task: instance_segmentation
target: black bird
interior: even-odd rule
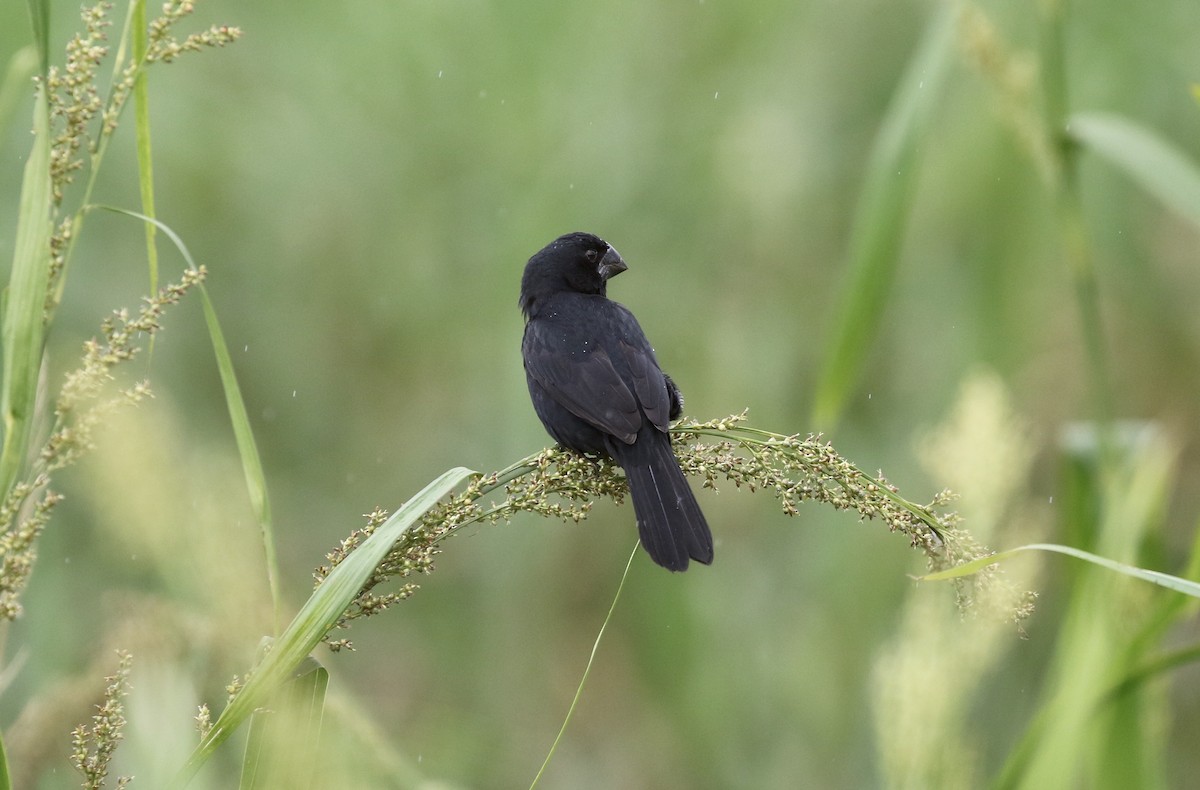
[[[552,438],[572,450],[611,457],[625,472],[643,546],[656,563],[674,572],[688,569],[689,558],[708,565],[713,559],[712,534],[673,452],[667,432],[670,421],[680,417],[683,399],[673,381],[660,370],[653,350],[631,311],[606,297],[606,281],[628,268],[614,247],[590,233],[571,233],[556,239],[529,259],[523,274],[519,304],[526,318],[522,347],[525,371],[534,409]]]

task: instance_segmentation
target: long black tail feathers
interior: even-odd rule
[[[623,447],[617,460],[624,467],[636,516],[641,542],[654,562],[668,570],[681,572],[687,570],[690,559],[709,565],[713,559],[713,541],[707,522],[673,453],[667,436],[646,431],[640,433],[635,444]]]

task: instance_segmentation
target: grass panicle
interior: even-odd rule
[[[36,79],[38,88],[34,116],[35,140],[23,183],[16,247],[3,324],[4,361],[3,408],[5,431],[0,469],[3,503],[0,530],[0,617],[11,619],[21,614],[19,599],[36,557],[36,541],[60,496],[48,489],[50,474],[73,462],[91,448],[94,430],[114,405],[139,401],[150,394],[147,382],[135,382],[110,400],[97,400],[113,376],[113,368],[137,354],[139,339],[156,334],[163,311],[204,279],[203,268],[188,268],[180,282],[156,291],[135,314],[117,310],[102,324],[102,338],[86,342],[82,366],[66,375],[49,427],[34,424],[38,381],[43,374],[44,347],[55,309],[61,298],[67,266],[85,216],[102,157],[135,82],[150,62],[169,62],[182,53],[229,44],[241,34],[237,28],[216,27],[178,39],[174,26],[194,11],[194,3],[170,1],[152,23],[144,56],[115,69],[105,100],[99,70],[108,54],[111,3],[101,2],[81,9],[82,30],[68,41],[63,66],[46,65]],[[83,199],[74,211],[64,209],[65,191],[84,168],[90,171]],[[48,7],[38,2],[30,5],[35,27],[43,36]],[[40,450],[29,453],[29,444],[40,430],[49,434]],[[125,50],[126,30],[119,49]]]
[[[186,271],[180,281],[166,286],[153,296],[145,298],[140,309],[134,315],[124,309],[115,311],[102,322],[100,336],[86,341],[80,366],[66,375],[55,406],[53,422],[26,479],[17,482],[9,491],[0,510],[0,618],[11,620],[20,616],[22,609],[20,598],[27,584],[37,556],[37,540],[62,496],[49,488],[53,473],[77,461],[93,447],[95,431],[113,409],[139,402],[151,394],[148,382],[141,380],[119,389],[115,395],[105,398],[118,366],[135,358],[143,343],[162,329],[161,319],[166,309],[180,301],[186,293],[203,281],[206,271],[202,268]]]
[[[681,422],[672,429],[676,454],[685,473],[701,479],[703,487],[715,490],[722,480],[749,491],[767,491],[778,499],[785,515],[796,516],[800,502],[813,501],[856,513],[861,520],[878,520],[924,553],[931,570],[944,570],[991,554],[963,528],[956,514],[941,510],[954,496],[944,491],[924,506],[906,499],[882,475],[870,476],[838,454],[822,437],[777,434],[749,427],[744,413],[705,422]],[[351,640],[332,637],[357,620],[374,615],[411,596],[419,588],[415,577],[432,573],[444,539],[470,524],[507,522],[521,512],[577,523],[585,518],[598,498],[622,503],[628,491],[622,471],[609,459],[591,457],[555,446],[527,457],[501,471],[474,477],[464,491],[431,508],[379,563],[325,641],[332,650],[353,649]],[[1017,589],[999,567],[989,567],[979,574],[956,580],[959,606],[966,612],[987,611],[1018,624],[1032,613],[1035,594]],[[315,570],[316,588],[388,518],[385,510],[378,509],[367,515],[367,525],[352,533],[326,555],[328,562]],[[395,588],[382,593],[377,590],[390,584]]]
[[[124,735],[126,720],[123,700],[130,692],[129,678],[132,666],[132,657],[128,652],[118,651],[118,667],[115,673],[107,678],[103,701],[97,708],[90,725],[79,725],[72,734],[71,762],[84,779],[82,786],[90,790],[99,790],[105,786],[111,761]],[[129,775],[117,778],[116,788],[124,788],[133,780]]]
[[[194,3],[171,0],[162,7],[162,14],[149,22],[146,47],[141,58],[119,59],[107,90],[100,84],[99,69],[112,50],[108,42],[112,4],[104,1],[81,9],[83,30],[69,41],[63,67],[51,66],[42,81],[42,91],[48,98],[52,140],[50,166],[55,231],[50,240],[52,255],[50,285],[45,305],[50,315],[61,301],[68,267],[86,215],[91,207],[91,198],[106,151],[128,101],[145,70],[154,63],[170,63],[182,54],[229,45],[242,36],[239,27],[217,26],[178,38],[176,26],[195,11]],[[78,174],[86,171],[87,178],[81,199],[73,210],[66,210],[64,203],[67,190]],[[123,55],[130,32],[127,26],[118,49]]]
[[[895,788],[976,787],[986,784],[978,766],[982,743],[968,723],[984,680],[1017,646],[1003,617],[961,617],[944,604],[944,592],[935,586],[920,585],[905,599],[894,635],[874,659],[872,678],[872,710],[882,771]],[[1036,437],[1025,419],[1018,414],[999,375],[979,370],[965,379],[952,410],[937,427],[923,433],[918,442],[918,456],[934,482],[965,493],[955,504],[977,539],[991,541],[1002,531],[1007,539],[1017,523],[1021,531],[1037,534],[1048,527],[1046,514],[1029,500],[1027,492],[1035,456]],[[1033,575],[1033,563],[1010,570],[1011,580],[972,588],[975,611],[1009,611],[1013,590],[1021,590]],[[978,560],[984,568],[993,566],[988,556]]]
[[[1060,163],[1055,154],[1053,139],[1044,114],[1038,103],[1039,63],[1034,53],[1018,49],[1005,39],[996,24],[979,4],[964,2],[961,6],[958,23],[960,48],[968,64],[974,68],[987,84],[995,96],[997,116],[1011,131],[1044,183],[1048,185],[1055,184],[1060,176]]]

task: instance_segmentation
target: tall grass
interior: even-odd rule
[[[1152,195],[1193,222],[1200,190],[1195,164],[1133,120],[1071,111],[1068,35],[1073,20],[1067,2],[1042,3],[1039,89],[1044,99],[1043,112],[1025,114],[1019,99],[1009,105],[1011,127],[1023,134],[1031,162],[1040,166],[1055,210],[1062,262],[1073,282],[1080,329],[1079,354],[1085,361],[1093,418],[1064,430],[1059,445],[1067,488],[1057,508],[1063,533],[1081,544],[1073,547],[1032,545],[1020,548],[1073,554],[1096,565],[1073,575],[1055,648],[1042,683],[1038,708],[998,774],[988,782],[997,787],[1171,787],[1165,735],[1171,715],[1163,686],[1146,673],[1178,668],[1178,648],[1168,650],[1166,637],[1194,608],[1178,597],[1155,597],[1145,588],[1113,572],[1158,583],[1193,598],[1200,589],[1193,580],[1200,557],[1193,550],[1179,578],[1118,564],[1137,562],[1146,543],[1160,527],[1178,475],[1178,450],[1157,423],[1114,424],[1118,403],[1101,296],[1103,288],[1086,215],[1081,160],[1094,155],[1120,167]],[[1003,89],[1005,64],[1014,54],[989,33],[966,40],[985,50],[971,53],[989,78]],[[930,786],[929,781],[964,780],[963,765],[934,764],[927,774],[899,770],[886,778],[898,786]],[[900,749],[909,736],[889,726],[900,719],[879,723],[884,750]],[[964,20],[978,31],[990,25],[981,9],[964,5]],[[924,724],[910,712],[905,726],[920,729]],[[984,777],[967,774],[971,784],[982,784]],[[886,707],[883,714],[897,717],[897,711]]]
[[[1172,729],[1198,726],[1167,690],[1200,655],[1187,633],[1200,578],[1200,533],[1185,512],[1187,535],[1164,535],[1175,511],[1194,509],[1188,446],[1161,409],[1132,422],[1129,379],[1096,204],[1108,205],[1114,181],[1142,191],[1192,235],[1200,228],[1200,171],[1186,147],[1131,116],[1082,106],[1071,66],[1080,10],[1059,1],[1040,4],[1035,45],[1012,44],[1002,14],[975,3],[937,3],[904,41],[909,64],[872,88],[874,141],[841,208],[839,297],[828,301],[810,419],[861,457],[888,459],[906,492],[846,461],[789,406],[784,434],[748,427],[739,416],[676,427],[684,469],[722,495],[701,494],[718,534],[717,565],[674,578],[633,565],[620,606],[607,600],[630,536],[628,507],[613,510],[613,530],[571,527],[606,519],[604,500],[623,501],[622,477],[610,466],[549,449],[484,476],[452,464],[521,455],[502,440],[529,415],[510,360],[491,368],[492,351],[453,362],[496,336],[492,272],[543,220],[515,220],[514,238],[461,232],[464,213],[491,213],[505,158],[524,141],[572,161],[570,194],[586,193],[583,218],[606,216],[636,238],[646,203],[668,212],[683,193],[713,216],[739,210],[696,151],[801,150],[774,94],[717,129],[721,102],[740,101],[737,82],[671,106],[692,122],[686,144],[639,147],[597,100],[577,108],[545,69],[490,89],[455,82],[471,59],[441,61],[438,11],[412,19],[397,90],[429,126],[454,91],[462,119],[404,164],[424,202],[387,208],[406,218],[408,259],[398,255],[385,309],[354,290],[352,321],[325,321],[354,270],[290,269],[278,280],[217,265],[206,286],[201,262],[236,256],[214,219],[164,211],[183,176],[154,163],[164,146],[155,111],[181,111],[145,68],[207,44],[163,32],[135,0],[109,46],[115,62],[104,101],[132,99],[130,156],[112,130],[95,132],[81,151],[83,183],[72,187],[53,166],[62,144],[50,92],[49,3],[30,2],[34,45],[13,55],[0,94],[0,122],[26,108],[10,87],[32,71],[41,73],[13,227],[13,258],[2,323],[4,441],[0,469],[12,536],[0,549],[27,572],[7,587],[5,638],[0,786],[63,787],[72,750],[91,787],[132,774],[138,787],[503,786],[539,777],[552,786],[718,786],[1171,787],[1196,761],[1173,746]],[[1041,238],[1054,269],[1021,273],[1030,292],[1070,283],[1055,383],[1029,396],[1029,371],[952,370],[931,347],[910,353],[897,347],[908,323],[955,313],[945,292],[911,307],[922,256],[945,253],[913,230],[943,206],[927,192],[951,145],[948,108],[966,85],[991,95],[996,118],[1045,211],[1011,233]],[[699,288],[718,243],[674,238],[661,257],[686,256],[693,281],[678,286],[714,318],[650,327],[665,360],[743,339],[746,358],[770,358],[748,391],[768,403],[796,349],[790,319],[806,273],[762,261],[803,243],[791,224],[758,216],[723,287]],[[644,83],[686,96],[718,52],[767,79],[753,64],[794,53],[738,9],[698,9],[687,25],[645,9],[635,25],[656,47],[602,36],[612,52],[644,58],[625,90],[654,118],[672,114],[635,91]],[[126,224],[122,256],[146,259],[147,307],[109,320],[76,375],[60,370],[71,328],[85,323],[73,290],[107,284],[93,260],[113,240],[96,210],[101,174],[138,205],[106,212]],[[544,58],[574,68],[556,47],[588,11],[560,9],[534,21],[495,8],[473,55],[502,75]],[[356,233],[326,240],[316,226],[356,228],[387,196],[345,209],[335,178],[308,198],[320,207],[273,254],[341,262]],[[298,348],[305,366],[283,389],[326,386],[345,363],[354,397],[328,397],[310,426],[274,402],[272,370]],[[379,465],[389,500],[420,492],[347,536],[326,515],[357,512],[355,475]],[[925,576],[847,530],[851,511],[901,533],[926,556]],[[622,168],[624,210],[606,202],[612,141],[627,164],[660,165],[679,181],[660,193],[652,175]],[[220,406],[220,440],[203,438],[195,402],[174,391],[169,374]],[[442,232],[463,254],[442,256],[416,216],[441,204],[459,220]],[[122,371],[150,334],[158,402]],[[375,400],[413,422],[368,464],[384,415]],[[592,152],[577,161],[551,139],[563,112],[587,119],[562,134]],[[257,284],[249,310],[219,310],[238,276]],[[890,416],[865,408],[859,394],[868,378],[890,393]],[[494,153],[495,183],[453,168],[483,151]],[[236,202],[253,174],[222,175],[215,203]],[[288,344],[256,370],[248,351],[279,331]],[[680,37],[687,73],[661,59],[666,30]],[[132,417],[109,406],[110,376],[141,409]],[[890,365],[928,407],[902,409],[904,387],[879,372]],[[527,213],[574,223],[567,197]],[[314,280],[318,301],[265,304]],[[174,305],[198,288],[203,329]],[[513,128],[503,153],[470,131]],[[313,548],[339,541],[309,589]],[[1021,344],[1012,325],[979,327],[993,342]],[[968,193],[986,189],[978,172],[968,168],[954,182]],[[272,210],[255,215],[262,235],[272,212],[297,205],[274,190]],[[392,355],[404,362],[375,390],[370,377]],[[231,94],[251,88],[234,77],[200,85]],[[778,200],[793,194],[780,173],[763,173]],[[780,509],[807,529],[779,539]],[[913,489],[954,489],[931,497],[929,506],[905,499]],[[164,290],[160,284],[181,258],[186,280]],[[988,220],[966,234],[1004,244]],[[177,365],[175,338],[203,349]],[[767,492],[773,508],[734,494],[733,489]],[[47,487],[50,473],[69,494],[63,506]],[[578,671],[590,646],[588,685],[577,691]],[[62,467],[90,452],[94,460],[61,478]],[[949,407],[938,429],[911,429]],[[904,435],[899,449],[862,435]],[[1026,588],[1042,591],[1032,619]],[[695,360],[681,380],[706,378]],[[1182,232],[1154,214],[1164,237]],[[548,530],[531,513],[567,522]],[[542,441],[518,428],[518,447]],[[412,269],[423,254],[442,265]],[[59,650],[73,665],[43,661]],[[1055,399],[1053,420],[1037,407]]]

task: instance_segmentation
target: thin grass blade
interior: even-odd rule
[[[550,762],[563,736],[581,698],[583,690],[594,662],[605,631],[611,620],[633,563],[641,544],[640,540],[635,543],[627,562],[608,611],[598,631],[579,683],[563,722],[543,762],[531,783],[530,790],[535,790]]]
[[[1125,564],[1086,551],[1063,545],[1038,543],[1021,546],[978,559],[946,570],[917,577],[917,581],[939,581],[968,576],[998,562],[1004,561],[1024,551],[1043,551],[1065,554],[1128,576],[1152,583],[1195,598],[1200,598],[1200,583],[1176,576]]]
[[[81,213],[86,213],[92,210],[103,210],[135,218],[147,223],[153,224],[156,228],[169,238],[189,267],[193,269],[197,268],[196,264],[187,247],[179,235],[172,230],[168,225],[150,216],[134,211],[116,206],[104,204],[91,204],[84,207]]]
[[[279,583],[279,574],[273,532],[271,506],[261,459],[228,347],[207,289],[201,285],[200,292],[206,322],[218,369],[251,503],[262,534],[269,584],[274,606],[276,631],[281,624],[282,598]]]
[[[200,289],[202,305],[218,369],[252,507],[263,539],[268,581],[274,607],[276,633],[281,626],[282,595],[280,588],[270,502],[263,467],[244,400],[241,394],[231,356],[210,297],[202,283]],[[148,215],[113,206],[97,205],[92,207],[126,215],[139,219],[163,232],[177,248],[189,267],[196,268],[196,263],[181,238],[166,224]]]

